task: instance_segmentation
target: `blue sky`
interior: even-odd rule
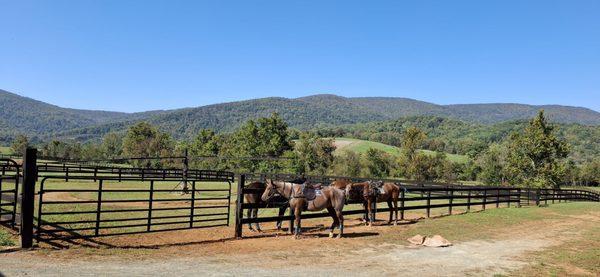
[[[269,96],[296,97],[319,93],[332,93],[345,96],[387,96],[408,97],[440,104],[492,102],[513,102],[533,104],[557,104],[583,106],[600,112],[600,1],[278,1],[54,1],[0,0],[0,88],[65,107],[129,111],[178,108]]]

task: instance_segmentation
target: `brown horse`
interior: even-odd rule
[[[368,181],[367,182],[353,183],[346,180],[339,181],[333,181],[332,186],[346,191],[347,200],[354,201],[362,202],[365,211],[364,218],[365,223],[369,226],[373,223],[375,215],[375,204],[377,200],[377,196],[376,193],[378,192],[373,186],[372,182]]]
[[[388,224],[391,224],[392,220],[394,220],[394,225],[397,225],[398,219],[398,200],[400,192],[400,187],[394,183],[384,183],[380,181],[369,181],[357,183],[353,183],[349,180],[345,179],[341,179],[333,182],[331,186],[344,190],[349,200],[362,201],[365,212],[364,219],[367,225],[371,225],[375,219],[375,202],[387,202],[390,212]]]
[[[251,204],[256,204],[265,203],[261,199],[261,192],[255,192],[257,193],[244,194],[244,202]],[[263,190],[266,188],[266,184],[262,182],[252,182],[245,187],[247,188]],[[252,219],[258,217],[258,208],[252,208],[247,210],[247,217]],[[279,217],[283,216],[287,208],[287,204],[286,206],[279,207]],[[276,196],[273,200],[275,202],[287,202],[287,200],[280,196]],[[277,230],[280,230],[282,226],[282,221],[278,220],[276,224]],[[256,225],[256,231],[260,232],[262,231],[259,223],[255,223]],[[249,229],[254,232],[254,229],[252,223],[248,223]]]
[[[340,230],[337,237],[340,238],[343,236],[343,230],[344,220],[342,212],[345,200],[345,191],[332,187],[325,187],[321,189],[316,189],[309,185],[305,184],[296,184],[289,182],[267,180],[267,186],[261,198],[264,201],[268,201],[277,193],[285,198],[289,200],[290,209],[294,212],[295,224],[295,231],[294,229],[295,238],[299,238],[301,231],[301,215],[302,211],[320,211],[326,208],[333,220],[330,230],[329,237],[334,237],[334,230],[337,225]]]
[[[400,193],[400,187],[398,184],[389,182],[379,182],[383,184],[381,184],[381,188],[380,193],[377,194],[377,202],[387,202],[390,211],[388,224],[391,224],[393,215],[394,213],[394,225],[398,225],[398,201]]]

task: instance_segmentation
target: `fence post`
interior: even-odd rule
[[[245,174],[240,174],[239,179],[238,177],[237,194],[236,204],[235,223],[235,237],[237,238],[241,238],[242,236],[242,223],[241,223],[243,215],[243,211],[242,207],[243,203],[243,197],[244,195],[243,190],[245,182],[245,178],[246,178]]]
[[[427,192],[427,218],[431,217],[430,216],[430,206],[431,196],[431,192],[429,189]]]
[[[470,212],[471,202],[471,190],[468,190],[467,201],[467,212]]]
[[[154,180],[151,180],[150,183],[149,201],[148,208],[148,214],[147,227],[147,231],[150,232],[152,223],[152,215],[153,207],[154,189]]]
[[[500,191],[499,187],[496,191],[497,195],[496,193],[496,208],[499,208],[500,200]]]
[[[33,244],[33,228],[34,206],[35,182],[37,178],[37,149],[33,148],[26,148],[23,159],[23,179],[21,210],[21,225],[20,229],[21,243],[21,248],[31,248]]]
[[[484,190],[483,199],[482,205],[482,209],[484,210],[486,209],[487,197],[487,190],[486,188],[482,189]]]
[[[96,217],[95,232],[95,236],[97,236],[99,235],[100,223],[101,218],[102,198],[103,184],[103,180],[100,180],[98,184],[97,206]]]
[[[404,220],[404,215],[405,199],[405,189],[402,189],[401,192],[401,204],[400,202],[401,208],[401,218],[399,219]]]
[[[518,194],[518,197],[517,208],[521,208],[521,188],[518,188],[517,190]]]
[[[542,190],[538,189],[537,188],[535,198],[535,202],[536,206],[539,206],[540,204],[540,195],[541,191]]]
[[[450,189],[449,194],[449,215],[452,215],[453,202],[454,190],[452,189]]]
[[[190,219],[190,228],[193,228],[194,219],[195,203],[195,197],[196,187],[195,185],[196,181],[192,181],[192,187],[191,200]],[[228,212],[228,216],[229,218],[229,214]],[[228,206],[229,208],[229,205]]]

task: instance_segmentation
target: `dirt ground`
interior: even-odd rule
[[[463,239],[453,239],[454,246],[443,248],[412,247],[406,240],[422,224],[437,224],[436,220],[452,224],[448,219],[462,217],[458,215],[437,219],[429,219],[416,222],[404,222],[398,226],[387,226],[381,221],[374,227],[363,226],[358,219],[348,220],[345,239],[328,239],[326,230],[322,227],[327,221],[311,221],[303,239],[296,240],[283,232],[268,230],[263,233],[251,233],[245,229],[246,239],[237,240],[232,238],[233,230],[229,227],[113,237],[69,244],[67,249],[54,249],[62,246],[41,244],[37,250],[28,251],[0,252],[0,272],[6,276],[35,276],[94,275],[141,276],[163,274],[214,276],[258,275],[263,276],[298,276],[302,275],[329,276],[381,275],[390,276],[448,276],[514,274],[531,263],[531,258],[546,249],[558,246],[570,240],[581,239],[583,232],[591,227],[597,228],[600,223],[600,211],[581,215],[537,221],[534,227],[530,223],[515,224],[505,228],[499,228],[478,238],[471,233]],[[587,271],[581,270],[579,275],[594,275]],[[264,229],[271,229],[273,224],[265,224]]]

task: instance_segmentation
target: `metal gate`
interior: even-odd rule
[[[40,187],[37,202],[37,226],[36,237],[39,241],[48,240],[67,240],[71,239],[188,229],[205,228],[229,225],[231,206],[231,184],[235,178],[232,172],[197,170],[188,170],[184,179],[182,170],[150,169],[127,169],[126,173],[114,174],[114,170],[106,169],[89,171],[78,166],[64,166],[69,175],[54,171],[46,175],[41,169],[39,173]]]
[[[0,158],[0,224],[6,225],[12,228],[15,228],[17,221],[17,209],[19,186],[21,176],[20,171],[20,165],[12,159]]]

